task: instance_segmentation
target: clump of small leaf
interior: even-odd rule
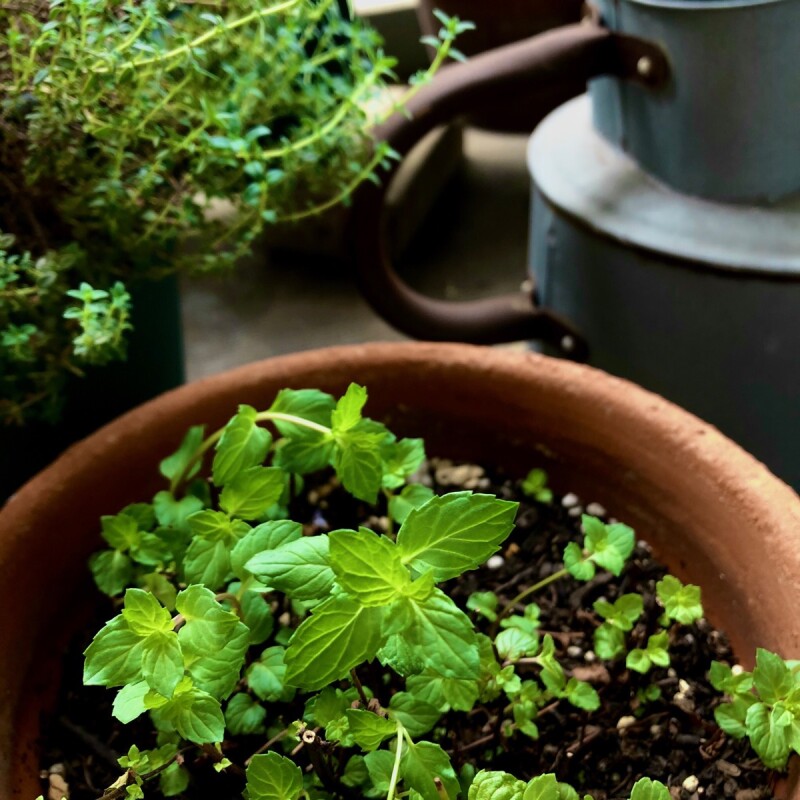
[[[759,648],[756,655],[756,665],[752,673],[717,662],[712,663],[709,677],[711,684],[730,699],[715,708],[715,719],[725,732],[737,739],[747,737],[761,760],[770,769],[784,770],[790,753],[800,753],[800,661],[786,661],[773,652]]]
[[[547,504],[551,503],[553,498],[553,492],[548,486],[548,477],[546,472],[540,468],[533,468],[527,475],[521,484],[521,488],[524,494],[539,502]]]
[[[394,60],[383,52],[380,37],[358,20],[351,20],[338,0],[232,0],[224,3],[141,0],[129,4],[88,0],[20,1],[0,6],[0,171],[3,201],[0,215],[0,420],[16,423],[58,416],[58,397],[67,376],[123,357],[130,327],[128,286],[176,271],[194,272],[230,268],[269,224],[300,221],[349,200],[359,184],[371,179],[395,157],[386,144],[375,144],[368,131],[398,107],[381,101],[383,87],[394,82]],[[451,55],[455,38],[471,25],[442,15],[434,61],[397,105],[401,106]]]

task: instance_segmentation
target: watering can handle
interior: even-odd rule
[[[375,131],[376,139],[385,141],[403,157],[428,131],[463,114],[489,111],[540,85],[544,89],[557,83],[610,75],[631,79],[657,88],[670,76],[667,58],[657,46],[639,39],[614,33],[598,25],[582,23],[563,27],[478,55],[467,62],[445,67],[405,105],[405,113],[397,113]],[[396,166],[380,185],[366,184],[356,194],[351,222],[351,233],[360,288],[376,312],[397,329],[418,339],[465,341],[482,345],[537,338],[559,347],[566,355],[583,361],[587,355],[586,344],[571,325],[546,309],[538,308],[528,294],[521,293],[470,302],[453,302],[432,299],[413,290],[394,272],[386,240],[385,196]]]

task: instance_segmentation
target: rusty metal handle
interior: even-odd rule
[[[396,114],[375,131],[376,139],[386,141],[403,157],[428,131],[465,113],[488,112],[503,104],[512,103],[522,93],[541,86],[544,92],[558,82],[571,84],[603,75],[616,75],[658,87],[670,74],[664,53],[650,43],[611,32],[594,24],[577,24],[564,27],[478,55],[465,63],[444,67],[433,80],[408,102],[405,112]],[[574,358],[586,358],[586,345],[574,327],[545,309],[537,308],[529,295],[522,293],[468,302],[435,301],[413,290],[394,272],[386,240],[385,197],[393,172],[378,185],[366,184],[356,194],[351,222],[351,234],[360,289],[377,313],[397,329],[415,338],[489,344],[526,339],[541,339],[558,347]]]

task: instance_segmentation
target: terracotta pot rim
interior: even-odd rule
[[[380,342],[358,345],[341,345],[268,358],[187,383],[133,409],[69,448],[50,465],[20,488],[0,511],[0,536],[5,516],[31,499],[54,479],[79,469],[85,455],[95,452],[101,443],[116,440],[123,432],[133,429],[144,431],[149,420],[164,413],[185,414],[193,407],[195,398],[213,394],[224,386],[257,384],[262,374],[292,371],[301,366],[352,362],[356,364],[396,360],[426,362],[433,360],[446,364],[471,364],[477,374],[485,368],[493,372],[516,373],[521,383],[528,379],[547,385],[558,385],[572,394],[580,394],[587,405],[607,408],[607,416],[622,420],[643,419],[655,441],[670,440],[683,452],[690,453],[694,463],[707,465],[713,469],[720,484],[748,495],[765,511],[780,509],[783,503],[797,501],[797,495],[765,466],[713,426],[662,397],[626,380],[592,367],[534,353],[508,349],[448,343],[404,342]],[[786,514],[775,514],[782,524]]]

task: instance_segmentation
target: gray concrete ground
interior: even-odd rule
[[[359,295],[346,267],[332,258],[322,258],[272,251],[253,259],[229,276],[184,281],[182,292],[188,379],[193,379],[265,357],[337,344],[405,339],[377,317]],[[435,297],[466,299],[516,290],[525,278],[529,193],[525,159],[526,137],[470,129],[465,132],[463,160],[402,257],[398,268],[411,285]]]

